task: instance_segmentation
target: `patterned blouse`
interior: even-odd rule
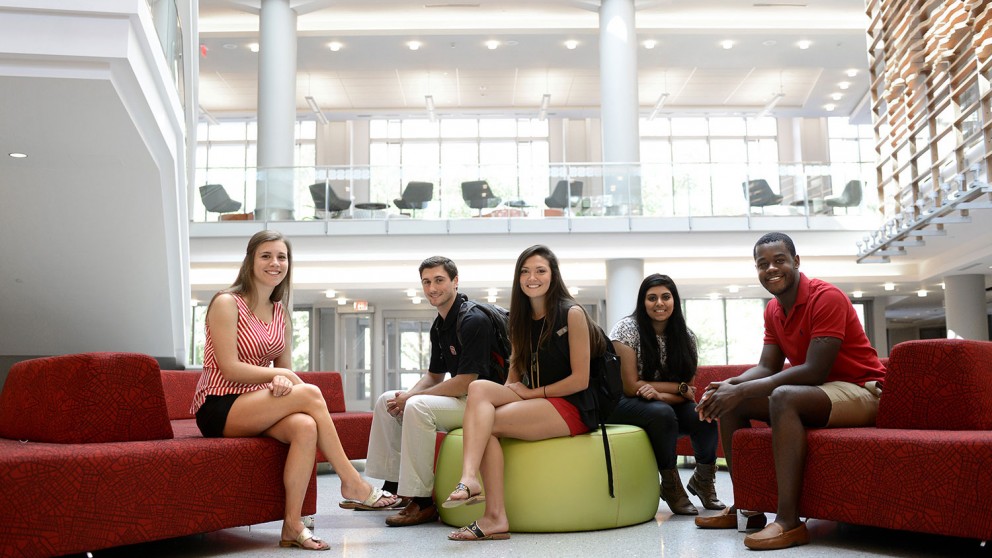
[[[643,378],[640,338],[639,330],[634,317],[626,316],[614,325],[609,336],[611,340],[616,340],[634,349],[637,360],[638,378],[643,381],[681,381],[675,376],[670,374],[667,365],[666,343],[664,336],[657,336],[660,360],[664,364],[655,378]],[[693,352],[696,352],[696,338],[693,332],[689,330],[690,341]]]
[[[238,306],[237,331],[237,349],[239,361],[257,366],[268,367],[285,350],[285,314],[282,303],[278,301],[274,303],[272,323],[267,324],[262,321],[252,312],[243,298],[237,294],[233,294]],[[195,414],[204,402],[207,395],[216,395],[239,394],[269,388],[270,383],[258,384],[246,384],[225,380],[216,361],[210,329],[207,324],[204,354],[204,369],[197,385],[190,413]]]

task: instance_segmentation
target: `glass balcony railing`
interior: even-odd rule
[[[529,219],[611,217],[698,218],[764,215],[771,216],[862,215],[877,214],[876,190],[859,164],[800,163],[756,166],[729,164],[631,164],[587,163],[552,165],[540,168],[523,168],[493,165],[429,167],[423,166],[349,166],[277,168],[211,168],[198,171],[199,195],[195,195],[191,213],[195,221],[239,220],[294,221],[349,219],[418,219],[439,220],[485,218]]]

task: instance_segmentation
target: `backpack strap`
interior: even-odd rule
[[[609,493],[611,498],[615,498],[614,487],[614,479],[611,456],[609,445],[608,437],[606,429],[605,420],[601,418],[599,426],[603,441],[608,481]],[[597,410],[598,408],[598,401],[597,403]]]

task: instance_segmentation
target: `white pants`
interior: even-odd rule
[[[398,494],[407,497],[431,497],[434,483],[434,460],[437,431],[445,432],[461,427],[466,403],[466,397],[457,398],[446,396],[414,395],[407,402],[401,418],[391,417],[386,408],[386,402],[395,397],[396,391],[387,391],[379,397],[374,407],[365,474],[370,477],[387,481],[398,481]]]

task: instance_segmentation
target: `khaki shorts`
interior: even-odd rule
[[[869,382],[863,387],[852,383],[835,381],[826,383],[817,387],[824,391],[831,401],[831,412],[826,427],[850,427],[873,426],[875,423],[881,391],[876,382]]]

